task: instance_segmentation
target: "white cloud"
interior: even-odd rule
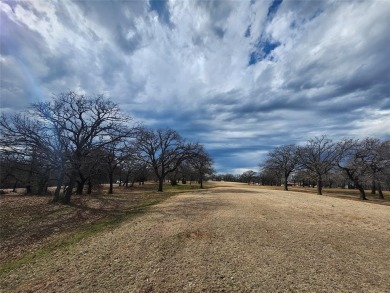
[[[264,150],[257,154],[255,150],[259,145],[273,145],[304,141],[314,135],[328,133],[337,136],[366,134],[389,138],[389,124],[379,122],[386,118],[390,105],[388,84],[390,68],[388,57],[390,3],[385,1],[284,1],[272,17],[266,16],[272,1],[185,1],[171,0],[166,3],[170,18],[168,23],[144,1],[129,1],[110,3],[106,1],[40,1],[0,3],[2,27],[1,34],[2,39],[1,66],[2,71],[1,84],[2,107],[7,108],[28,106],[32,95],[45,96],[70,89],[94,94],[103,92],[112,97],[134,116],[147,124],[160,127],[169,126],[192,136],[194,140],[200,139],[213,150],[231,151],[230,164],[241,161],[244,166],[234,166],[236,170],[250,166],[263,155]],[[258,50],[260,58],[249,67],[250,54]],[[280,45],[264,54],[267,40]],[[249,147],[244,153],[251,158],[248,162],[235,154]],[[215,155],[221,170],[231,168]],[[18,100],[19,106],[10,102]]]

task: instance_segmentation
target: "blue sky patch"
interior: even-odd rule
[[[275,49],[279,46],[280,46],[280,43],[278,42],[273,42],[267,41],[263,43],[262,50],[265,55],[265,57],[267,56]]]
[[[250,37],[251,33],[251,26],[250,24],[245,32],[244,36],[247,38]]]
[[[253,65],[269,56],[273,50],[280,46],[281,42],[274,42],[267,40],[263,41],[260,37],[260,41],[255,45],[255,50],[250,54],[249,59],[248,66]],[[273,60],[272,55],[270,60]]]
[[[274,0],[270,6],[268,10],[267,17],[272,18],[276,13],[279,7],[283,1],[284,0]]]
[[[170,24],[170,13],[168,8],[167,7],[167,1],[165,0],[150,0],[149,2],[151,10],[157,12],[158,15],[160,20],[164,23],[166,24]]]

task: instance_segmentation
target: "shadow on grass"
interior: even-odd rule
[[[169,191],[163,193],[155,191],[156,186],[150,185],[133,188],[117,188],[114,194],[99,194],[91,196],[73,196],[71,205],[66,205],[49,203],[48,198],[25,196],[5,199],[0,211],[4,214],[0,223],[2,241],[1,246],[2,253],[1,258],[0,275],[28,263],[40,257],[59,249],[68,249],[73,245],[83,239],[117,227],[124,222],[147,212],[153,206],[169,198],[178,193],[185,192],[191,188],[170,188]],[[13,251],[20,251],[15,255]]]
[[[352,200],[359,201],[363,202],[360,198],[359,197],[359,191],[356,189],[329,188],[323,188],[323,196],[329,196],[337,198]],[[373,194],[368,190],[366,190],[366,197],[368,199],[364,202],[384,205],[390,205],[390,191],[383,191],[384,199],[379,198],[378,194]],[[289,187],[289,191],[297,192],[301,192],[313,194],[317,194],[316,188],[302,187]]]

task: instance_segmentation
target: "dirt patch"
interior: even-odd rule
[[[249,192],[242,192],[242,188],[229,187],[203,192],[177,195],[154,207],[141,216],[131,219],[116,229],[81,241],[75,246],[53,252],[50,256],[45,256],[1,276],[0,287],[7,292],[188,292],[390,292],[390,272],[387,267],[390,262],[390,210],[388,206],[374,205],[342,199],[295,192],[283,192],[252,187]]]

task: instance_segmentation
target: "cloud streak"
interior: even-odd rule
[[[240,172],[246,169],[255,169],[267,150],[280,144],[301,143],[316,135],[327,134],[335,139],[347,136],[374,136],[390,140],[390,63],[388,58],[390,2],[384,1],[177,1],[39,1],[5,1],[0,3],[1,39],[1,111],[12,111],[26,108],[32,102],[45,99],[52,94],[70,90],[91,94],[103,93],[121,105],[122,109],[151,127],[172,127],[189,139],[203,142],[215,159],[218,172]]]

